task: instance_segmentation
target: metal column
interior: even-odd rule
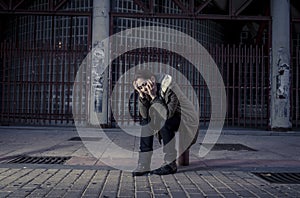
[[[290,112],[290,46],[290,0],[271,0],[272,22],[272,41],[271,64],[271,74],[270,78],[271,88],[270,103],[271,101],[270,112],[270,128],[273,130],[282,130],[286,131],[292,128]]]
[[[99,0],[94,0],[93,5],[93,22],[92,39],[92,43],[93,47],[91,57],[91,66],[90,70],[91,78],[91,87],[89,97],[90,97],[89,108],[89,123],[92,125],[105,124],[109,124],[108,113],[109,112],[108,97],[109,92],[108,89],[108,78],[109,70],[103,70],[107,61],[103,60],[107,60],[108,50],[101,41],[109,37],[109,22],[110,0],[97,1]]]

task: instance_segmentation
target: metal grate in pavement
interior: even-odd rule
[[[76,136],[78,137],[73,137],[67,140],[70,141],[99,141],[103,138],[97,137],[80,137]]]
[[[214,144],[212,148],[212,151],[220,151],[224,150],[233,151],[239,151],[243,150],[248,151],[256,151],[258,150],[249,147],[242,144],[230,144],[216,143],[218,144]],[[203,145],[205,147],[210,147],[213,145],[211,144],[204,144],[200,143],[200,145]]]
[[[30,156],[20,155],[22,156],[18,156],[11,160],[6,163],[15,164],[63,164],[72,157],[65,157],[47,156]]]
[[[253,172],[253,174],[271,183],[286,184],[300,184],[300,173],[283,173],[285,172],[280,173],[262,172]]]

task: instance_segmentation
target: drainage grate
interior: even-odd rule
[[[69,139],[67,140],[69,141],[99,141],[103,138],[95,137],[73,137]]]
[[[243,150],[248,151],[256,151],[258,150],[253,149],[242,144],[220,144],[216,143],[218,144],[214,144],[212,150],[215,151],[220,151],[224,150],[233,151],[239,151]],[[203,145],[205,147],[210,147],[213,145],[211,144],[204,144],[200,143],[200,145]]]
[[[7,162],[7,163],[20,164],[55,164],[63,164],[72,157],[63,157],[45,156],[38,157],[28,156],[17,156],[17,157]]]
[[[275,173],[266,172],[262,173],[252,173],[255,175],[271,183],[286,184],[300,184],[300,173]]]

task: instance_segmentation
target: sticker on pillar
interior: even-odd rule
[[[289,97],[290,78],[290,73],[289,58],[289,54],[287,49],[283,47],[280,47],[278,50],[278,63],[277,61],[278,74],[276,77],[277,82],[276,98],[281,99],[288,99]]]
[[[98,113],[102,113],[103,99],[103,86],[104,80],[103,82],[104,76],[104,61],[105,55],[104,50],[101,43],[98,42],[94,48],[92,55],[92,75],[93,83],[92,81],[93,90],[92,88],[94,99],[94,112]]]
[[[284,64],[280,66],[278,72],[279,74],[277,76],[277,98],[280,99],[284,99],[288,98],[289,89],[289,85],[290,69],[288,65],[286,64]]]

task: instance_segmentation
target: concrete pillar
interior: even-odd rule
[[[105,59],[108,59],[109,49],[100,41],[109,37],[109,28],[110,30],[109,22],[110,0],[94,0],[93,3],[92,36],[92,47],[93,47],[91,55],[92,56],[91,73],[91,84],[89,106],[89,124],[93,125],[104,124],[109,124],[108,113],[109,109],[108,100],[108,70],[102,70],[105,66]]]
[[[272,27],[272,40],[271,63],[271,72],[270,77],[271,89],[270,122],[270,128],[273,130],[281,130],[286,131],[292,129],[290,110],[290,83],[291,79],[290,74],[290,0],[271,0]]]

